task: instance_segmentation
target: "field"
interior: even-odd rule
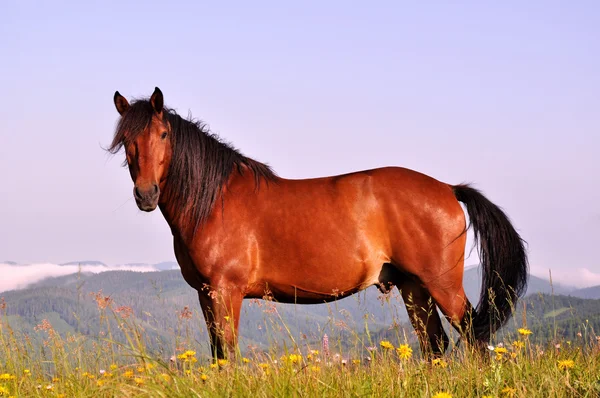
[[[198,342],[191,330],[205,326],[187,309],[177,313],[176,354],[170,357],[163,352],[150,350],[144,327],[133,314],[132,307],[121,306],[99,292],[90,297],[97,307],[97,319],[102,329],[97,338],[79,334],[59,334],[49,319],[42,319],[31,334],[15,329],[5,302],[0,302],[3,315],[0,324],[0,397],[205,397],[220,396],[283,397],[397,396],[403,397],[600,397],[600,340],[587,320],[580,323],[573,338],[536,339],[536,333],[524,326],[502,335],[489,350],[489,361],[481,361],[461,345],[455,347],[442,359],[427,362],[420,357],[414,338],[400,328],[394,339],[379,339],[366,328],[360,333],[349,333],[340,320],[336,324],[342,332],[316,340],[305,338],[300,340],[288,333],[289,344],[239,352],[237,357],[213,363],[206,351],[198,348],[207,342]],[[283,324],[284,335],[288,329],[277,311],[265,306],[264,311],[270,322]],[[553,316],[566,310],[554,310]],[[515,315],[511,322],[519,323]]]

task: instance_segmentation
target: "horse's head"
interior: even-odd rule
[[[163,189],[172,155],[172,143],[170,126],[165,116],[163,94],[157,86],[149,101],[138,101],[130,105],[128,101],[117,91],[114,96],[114,103],[121,118],[111,149],[118,149],[122,146],[125,150],[127,163],[134,185],[133,193],[138,207],[143,211],[153,211],[158,205],[161,189]]]

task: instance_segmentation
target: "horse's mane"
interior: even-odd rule
[[[193,232],[207,220],[222,189],[228,181],[231,174],[236,168],[242,174],[245,166],[253,173],[257,190],[262,179],[268,182],[276,179],[276,174],[269,166],[245,156],[230,145],[221,141],[216,135],[211,133],[205,123],[190,118],[184,119],[173,110],[165,107],[163,111],[163,120],[169,123],[171,127],[170,137],[172,148],[172,157],[163,194],[167,195],[171,206],[179,212],[175,217],[180,221],[193,223]],[[154,113],[151,103],[147,100],[136,100],[130,107],[118,123],[112,143],[107,150],[111,153],[115,154],[149,127]]]

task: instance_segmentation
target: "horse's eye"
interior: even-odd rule
[[[162,140],[166,139],[167,135],[167,132],[163,132],[161,136],[161,139],[164,139]]]

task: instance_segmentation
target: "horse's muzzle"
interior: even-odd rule
[[[158,200],[160,195],[160,190],[157,184],[153,184],[148,187],[143,188],[136,186],[134,188],[134,196],[137,205],[140,210],[148,212],[155,210],[158,204]]]

